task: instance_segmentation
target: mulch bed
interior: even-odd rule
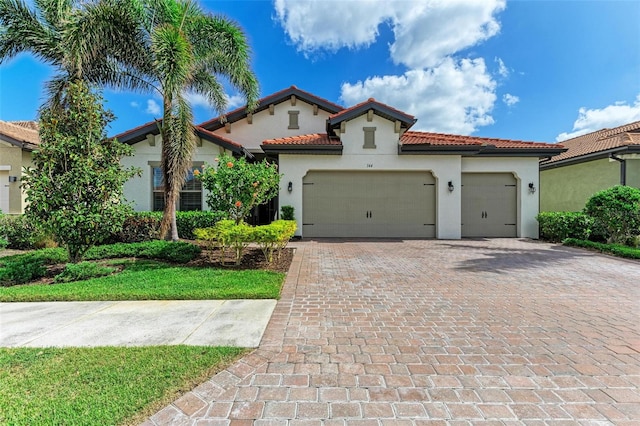
[[[235,254],[233,250],[229,249],[225,252],[224,265],[221,261],[220,249],[209,249],[205,246],[201,246],[202,250],[200,256],[187,264],[187,266],[214,267],[235,270],[266,270],[278,272],[287,273],[293,258],[294,249],[290,248],[283,249],[279,256],[274,252],[274,258],[272,263],[268,263],[262,251],[258,248],[249,247],[244,250],[240,265],[235,265]]]

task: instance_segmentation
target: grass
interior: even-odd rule
[[[568,238],[563,241],[563,244],[570,246],[585,248],[605,253],[614,255],[618,257],[633,259],[640,259],[640,248],[636,248],[617,244],[608,244],[576,239],[572,238]]]
[[[139,424],[146,418],[225,367],[246,352],[246,349],[184,346],[158,346],[150,347],[52,348],[0,348],[0,424],[31,425],[70,424],[77,425],[98,425]]]
[[[285,274],[260,270],[232,270],[179,266],[152,260],[118,260],[110,263],[114,265],[122,265],[125,270],[115,275],[68,283],[51,285],[41,285],[35,284],[6,287],[0,287],[0,302],[52,301],[93,301],[116,300],[180,300],[227,299],[278,299]]]

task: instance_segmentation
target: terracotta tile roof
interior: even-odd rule
[[[23,148],[30,150],[36,149],[40,142],[38,127],[38,123],[34,122],[20,121],[14,122],[0,121],[0,138],[5,137],[10,143],[17,144],[23,144]]]
[[[216,139],[220,141],[229,145],[234,146],[238,148],[243,148],[243,146],[239,143],[215,133],[208,130],[200,126],[195,126],[196,132],[200,133],[211,138]]]
[[[334,124],[351,117],[355,114],[371,109],[386,113],[385,115],[389,115],[396,119],[412,124],[416,121],[415,117],[381,102],[377,101],[373,98],[366,99],[367,100],[329,116],[329,124]]]
[[[591,154],[612,149],[633,145],[640,145],[640,121],[627,124],[615,128],[603,129],[567,140],[561,142],[569,150],[555,157],[544,163],[547,164]]]
[[[320,107],[329,110],[329,112],[340,111],[344,109],[342,106],[298,88],[294,85],[262,98],[258,100],[258,106],[254,112],[255,113],[265,109],[272,103],[279,103],[290,98],[291,95],[295,95],[299,98],[307,102],[314,103]],[[247,116],[246,106],[242,106],[225,114],[199,124],[199,126],[213,130],[222,127],[225,121],[234,122]]]
[[[553,144],[534,142],[527,142],[523,141],[469,136],[444,134],[436,133],[412,131],[407,131],[401,136],[400,140],[403,145],[425,145],[448,146],[494,146],[497,148],[529,148],[533,149],[538,148],[562,148],[561,144]]]
[[[342,145],[340,140],[337,138],[330,138],[325,132],[320,134],[312,134],[296,136],[274,139],[270,139],[263,141],[263,145]]]

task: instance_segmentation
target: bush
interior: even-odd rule
[[[1,250],[5,249],[8,245],[8,243],[7,239],[2,236],[0,236],[0,250]]]
[[[71,263],[67,264],[64,270],[54,278],[54,282],[59,283],[65,283],[74,281],[78,281],[109,275],[115,271],[115,268],[100,265],[96,263],[84,261],[75,264]]]
[[[176,263],[186,263],[198,256],[201,251],[200,248],[190,243],[155,240],[154,241],[135,243],[120,243],[108,245],[96,246],[92,248],[86,253],[85,258],[89,260],[105,259],[110,258],[133,257],[147,258],[161,260]]]
[[[600,227],[604,230],[607,237],[607,242],[629,245],[635,244],[636,237],[640,234],[640,189],[627,186],[618,185],[606,190],[600,191],[593,195],[588,201],[584,209],[585,213],[593,218],[596,227]]]
[[[4,262],[4,269],[0,269],[0,284],[3,286],[9,286],[27,283],[45,276],[46,270],[43,260],[32,256],[23,256]]]
[[[119,242],[124,243],[129,243],[150,241],[158,238],[161,218],[161,214],[154,214],[155,212],[135,212],[127,217],[123,223],[121,230],[115,234],[112,234],[108,241],[111,243],[115,243]]]
[[[287,205],[281,207],[281,219],[284,220],[294,220],[294,207],[292,206]]]
[[[634,259],[640,259],[640,249],[616,244],[606,244],[570,238],[564,241],[564,244],[570,246],[579,247],[596,250],[605,253],[609,253],[619,257]]]
[[[540,226],[540,238],[553,242],[560,242],[567,238],[588,239],[592,231],[593,219],[581,212],[541,212],[536,217]]]
[[[8,241],[7,248],[19,250],[23,250],[34,249],[39,241],[45,238],[44,232],[36,226],[33,220],[25,215],[2,215],[0,218],[0,235]]]
[[[192,240],[195,239],[194,230],[198,228],[214,227],[217,222],[223,218],[223,213],[216,211],[178,211],[176,217],[178,232],[180,238]]]

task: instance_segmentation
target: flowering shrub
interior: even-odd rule
[[[201,180],[204,188],[208,190],[209,194],[206,201],[211,210],[223,212],[226,218],[234,221],[238,225],[249,215],[253,207],[267,202],[278,194],[280,180],[281,176],[278,172],[276,164],[265,161],[257,163],[249,163],[243,158],[237,159],[225,154],[217,159],[219,167],[207,167],[195,177]]]

